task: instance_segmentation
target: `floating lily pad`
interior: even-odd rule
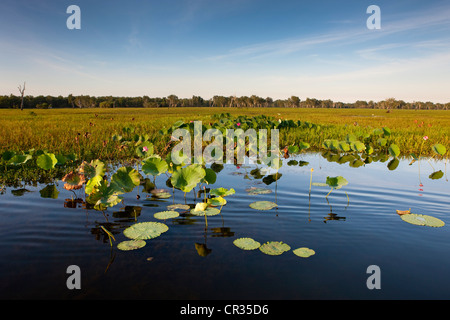
[[[137,223],[129,227],[124,230],[124,235],[131,239],[138,239],[143,240],[148,239],[152,239],[157,237],[168,230],[168,226],[162,223],[158,222],[143,222],[141,223]]]
[[[168,219],[175,218],[179,216],[179,214],[177,211],[173,211],[169,210],[171,211],[163,211],[155,213],[154,216],[156,219],[160,219],[163,220]]]
[[[428,215],[416,214],[405,214],[400,216],[402,220],[411,224],[423,226],[436,227],[442,227],[446,224],[443,221],[437,218]]]
[[[233,243],[234,245],[243,250],[254,250],[259,248],[260,247],[260,243],[251,238],[240,238],[233,241]]]
[[[264,254],[271,255],[280,255],[285,252],[291,250],[290,246],[282,242],[276,241],[272,241],[264,244],[259,247],[259,248]]]
[[[190,213],[196,216],[214,216],[219,214],[220,212],[220,210],[216,208],[210,207],[208,207],[204,210],[197,210],[197,211],[194,209],[191,210]]]
[[[269,194],[272,193],[272,190],[264,188],[255,187],[251,187],[251,188],[246,189],[246,191],[248,194],[249,195]]]
[[[251,203],[249,206],[254,209],[259,210],[270,210],[278,206],[278,205],[273,202],[269,201],[258,201]]]
[[[171,197],[172,195],[170,194],[168,190],[164,189],[155,189],[151,191],[151,194],[155,197],[159,199],[166,199]]]
[[[315,251],[309,248],[303,247],[302,248],[298,248],[294,250],[293,251],[294,254],[298,256],[303,258],[307,258],[315,254]]]
[[[171,205],[168,205],[167,207],[168,211],[169,209],[170,211],[179,209],[184,210],[189,210],[190,208],[190,206],[185,204],[175,204]]]
[[[128,251],[138,249],[144,247],[146,244],[147,243],[143,240],[139,240],[139,239],[137,240],[133,240],[123,241],[118,244],[117,247],[119,250]]]

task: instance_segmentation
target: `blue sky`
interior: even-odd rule
[[[294,95],[302,99],[313,98],[350,102],[358,100],[377,101],[392,97],[409,101],[450,102],[450,2],[446,0],[417,1],[413,0],[342,0],[293,1],[239,0],[170,0],[160,1],[130,0],[126,1],[48,0],[33,1],[15,0],[1,0],[0,5],[0,94],[18,94],[17,86],[27,81],[26,95],[64,95],[73,94],[162,97],[174,94],[182,98],[198,95],[208,99],[215,95],[254,95],[284,99]],[[81,30],[69,30],[66,26],[67,15],[66,10],[69,5],[78,5],[81,10]],[[381,10],[381,30],[369,30],[366,26],[368,5],[377,4]]]

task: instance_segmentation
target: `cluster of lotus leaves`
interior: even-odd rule
[[[275,256],[280,255],[290,250],[291,248],[289,245],[280,241],[270,241],[265,243],[261,245],[258,241],[248,237],[244,237],[233,240],[233,244],[237,247],[247,251],[259,249],[263,253],[267,255]],[[299,257],[307,258],[315,254],[315,251],[309,248],[302,247],[294,250],[293,249],[293,253]]]

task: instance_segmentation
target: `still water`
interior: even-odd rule
[[[446,173],[445,163],[422,161],[409,166],[409,161],[401,161],[396,170],[389,170],[386,162],[375,162],[356,168],[328,161],[319,154],[305,154],[296,159],[310,163],[304,166],[284,164],[280,169],[281,179],[270,183],[255,172],[256,165],[235,166],[226,164],[212,187],[234,188],[236,193],[228,198],[221,215],[209,217],[206,231],[204,217],[185,215],[164,221],[170,229],[158,238],[148,240],[145,247],[132,251],[119,251],[116,244],[127,239],[123,234],[124,229],[137,222],[158,221],[153,215],[174,203],[185,203],[182,191],[175,191],[173,199],[151,200],[141,188],[125,195],[125,202],[103,212],[85,208],[82,203],[70,205],[66,200],[73,198],[73,193],[62,188],[63,182],[57,183],[58,198],[43,198],[40,192],[46,185],[24,186],[27,191],[18,192],[8,186],[0,198],[0,298],[7,299],[284,299],[450,299],[450,199],[450,185],[446,176],[436,180],[428,178],[433,171],[441,170]],[[290,246],[291,250],[278,256],[269,256],[258,250],[244,251],[234,245],[233,240],[249,236],[262,244],[268,241],[282,241]],[[446,225],[438,228],[408,224],[395,211],[410,209],[412,213],[425,214],[441,219]],[[313,182],[325,182],[327,176],[344,176],[349,184],[326,197],[331,188],[313,186],[309,195],[311,167]],[[69,290],[66,285],[69,265],[78,265],[81,271],[81,290]],[[368,290],[368,266],[379,266],[381,289]],[[267,212],[250,209],[249,204],[259,200],[275,201],[279,206]],[[310,258],[301,258],[293,254],[292,249],[307,246],[316,252]],[[271,194],[248,195],[246,191],[251,186],[271,189]],[[114,233],[113,247],[100,225]],[[165,177],[157,177],[156,188],[166,188]],[[192,191],[186,198],[186,204],[194,204],[195,197]]]

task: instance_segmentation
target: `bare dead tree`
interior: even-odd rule
[[[23,89],[19,84],[18,88],[21,95],[21,104],[20,108],[22,112],[23,109],[24,93],[25,91],[25,81],[23,87]]]

